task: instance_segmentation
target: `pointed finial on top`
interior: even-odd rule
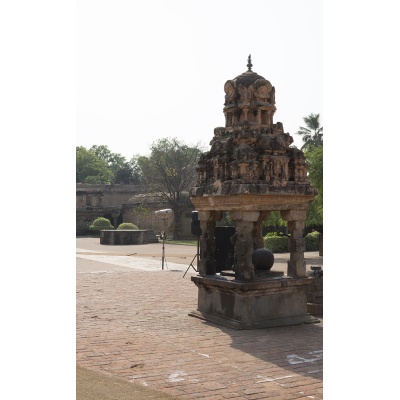
[[[248,66],[248,71],[252,71],[251,68],[253,66],[251,62],[251,53],[248,57],[248,61],[247,68]]]

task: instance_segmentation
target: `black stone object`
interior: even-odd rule
[[[252,255],[252,262],[255,268],[255,270],[267,270],[267,271],[271,269],[274,263],[274,256],[272,252],[268,249],[264,248],[259,248],[254,251]]]

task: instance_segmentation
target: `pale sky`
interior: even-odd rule
[[[322,0],[250,0],[246,1],[228,0],[211,1],[155,0],[140,1],[124,0],[103,1],[95,0],[80,0],[77,4],[77,121],[76,144],[88,148],[94,145],[107,145],[112,152],[120,153],[129,160],[134,154],[148,154],[151,143],[163,137],[176,137],[188,144],[203,143],[208,149],[214,128],[225,124],[223,110],[225,82],[246,71],[247,57],[251,53],[253,66],[252,70],[271,82],[276,88],[276,111],[273,122],[283,122],[284,130],[293,136],[295,145],[302,147],[300,136],[295,134],[300,126],[304,126],[303,117],[318,112],[323,126],[323,64]]]

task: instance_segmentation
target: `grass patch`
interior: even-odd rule
[[[168,244],[184,245],[193,246],[197,246],[197,240],[171,240],[167,239],[166,242]]]

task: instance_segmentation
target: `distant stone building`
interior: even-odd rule
[[[113,226],[117,227],[120,223],[124,222],[121,210],[121,205],[134,195],[145,191],[145,187],[138,185],[110,184],[92,184],[76,183],[76,234],[84,233],[86,226],[99,217],[103,217],[108,218]]]
[[[166,231],[168,236],[171,236],[171,221],[165,226],[163,220],[156,217],[155,212],[157,210],[169,208],[168,204],[160,199],[157,195],[148,193],[147,187],[143,185],[103,184],[92,184],[76,183],[76,235],[83,234],[89,225],[98,217],[104,217],[110,220],[111,224],[116,228],[123,222],[132,222],[141,229],[153,229],[157,235],[160,231]],[[181,238],[194,238],[191,234],[191,212],[195,208],[189,200],[188,202],[188,209],[183,211],[183,217],[181,220]]]
[[[121,208],[124,222],[131,222],[133,223],[142,229],[152,229],[157,234],[162,231],[166,232],[167,236],[171,238],[173,229],[172,226],[173,220],[172,216],[165,222],[155,214],[155,211],[162,209],[169,209],[170,207],[167,201],[155,193],[146,193],[142,194],[137,194],[131,197],[126,203],[122,204]],[[187,208],[183,209],[182,212],[180,222],[180,231],[179,236],[180,238],[193,239],[191,232],[191,213],[194,209],[194,205],[190,202],[188,194],[181,194],[187,197]]]

